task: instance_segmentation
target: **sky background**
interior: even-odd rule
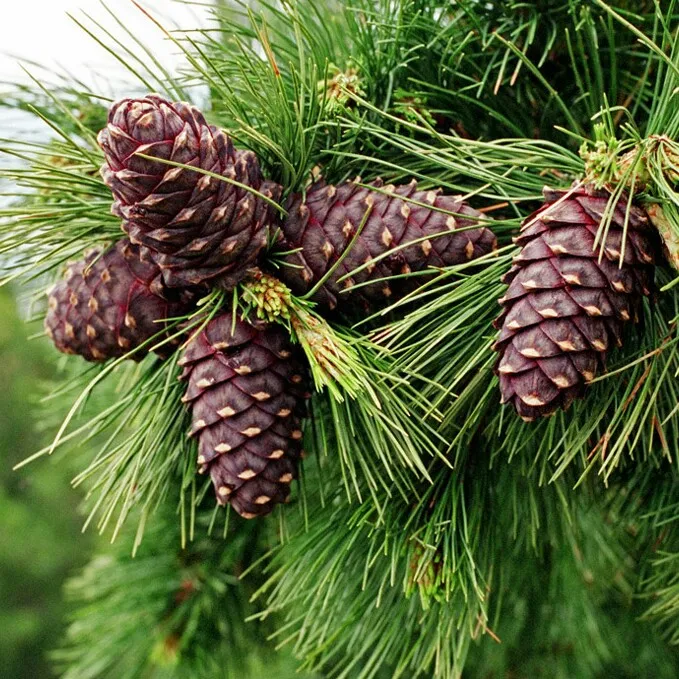
[[[145,43],[167,69],[173,72],[183,64],[177,48],[151,20],[130,0],[106,0],[105,6],[100,0],[17,0],[3,15],[0,25],[0,94],[12,90],[12,83],[30,81],[22,66],[22,61],[32,74],[42,81],[54,81],[54,77],[28,62],[34,62],[48,69],[71,75],[87,84],[91,91],[115,98],[130,94],[130,82],[138,93],[140,86],[119,62],[80,27],[74,19],[101,35],[101,31],[91,21],[96,21],[127,44],[131,41],[105,8],[108,7],[122,23]],[[198,0],[183,2],[179,0],[140,0],[140,4],[168,29],[190,29],[208,26],[210,0]],[[0,107],[0,138],[10,138],[49,135],[49,128],[29,114]],[[7,163],[7,158],[0,156],[0,168]]]
[[[85,13],[112,30],[116,28],[114,20],[98,0],[18,0],[7,7],[0,22],[0,81],[26,79],[19,64],[20,59],[35,61],[49,67],[64,69],[91,83],[91,71],[103,72],[115,84],[124,78],[124,69],[70,18],[69,13],[83,23],[89,23]],[[129,0],[107,0],[106,5],[127,27],[144,40],[165,65],[174,68],[179,64],[176,49],[153,23]],[[192,28],[206,25],[208,10],[208,0],[198,0],[194,3],[184,3],[173,0],[143,0],[141,4],[159,19],[167,27]]]

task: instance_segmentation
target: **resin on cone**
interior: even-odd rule
[[[252,324],[240,319],[235,322],[231,313],[224,313],[211,320],[188,344],[179,364],[184,367],[183,378],[189,383],[184,399],[191,411],[192,423],[191,435],[197,437],[199,471],[210,473],[219,504],[229,503],[244,518],[266,515],[278,504],[288,499],[291,483],[296,477],[302,442],[300,422],[308,395],[306,371],[298,353],[282,325]]]
[[[170,287],[182,287],[207,283],[229,289],[239,282],[266,244],[267,236],[266,228],[272,217],[271,205],[244,187],[249,187],[275,201],[280,197],[280,186],[262,179],[257,157],[252,152],[235,150],[230,138],[221,130],[208,124],[199,110],[185,103],[170,103],[155,94],[139,99],[125,99],[114,104],[109,113],[108,124],[99,134],[98,140],[107,158],[101,174],[115,197],[113,212],[124,219],[123,227],[133,242],[142,246],[162,270],[165,284]],[[164,160],[195,167],[236,182],[241,186],[195,171],[166,164]],[[137,154],[155,157],[160,160],[150,160]]]
[[[188,291],[181,292],[164,289],[158,266],[140,258],[139,248],[124,238],[105,251],[92,251],[83,260],[70,265],[65,278],[53,287],[49,295],[49,307],[45,322],[46,331],[60,351],[69,354],[78,354],[87,360],[96,362],[121,357],[157,335],[160,342],[166,325],[162,320],[186,314],[193,308],[195,295]],[[133,353],[134,360],[141,360],[150,350],[145,347]],[[176,347],[166,344],[156,350],[163,356],[168,354]]]
[[[545,204],[525,221],[516,240],[521,249],[503,280],[510,286],[500,302],[504,309],[496,324],[500,332],[495,348],[500,354],[496,367],[500,380],[502,402],[512,404],[520,416],[529,421],[567,407],[583,394],[586,386],[605,366],[606,353],[614,346],[621,344],[624,323],[638,320],[643,297],[651,293],[658,250],[657,236],[645,212],[637,206],[628,207],[628,197],[623,195],[615,206],[603,247],[595,246],[595,239],[610,200],[610,194],[587,185],[576,185],[568,191],[544,190]]]
[[[484,216],[469,206],[459,197],[445,195],[439,190],[419,191],[415,182],[399,186],[386,186],[378,179],[371,184],[377,191],[349,182],[339,185],[314,184],[306,193],[293,196],[287,206],[288,216],[281,228],[280,250],[286,252],[285,263],[276,274],[298,294],[307,293],[342,258],[340,263],[314,296],[315,300],[331,308],[349,303],[367,308],[385,306],[421,285],[426,279],[421,275],[403,277],[409,273],[464,263],[496,250],[496,238],[491,230],[480,225]]]

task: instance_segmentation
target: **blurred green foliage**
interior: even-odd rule
[[[0,291],[0,456],[0,577],[0,677],[17,679],[53,676],[46,654],[56,643],[63,630],[64,609],[62,584],[71,571],[85,562],[89,554],[91,538],[81,535],[82,520],[77,513],[78,494],[70,489],[69,465],[60,460],[57,465],[46,459],[15,472],[12,467],[46,443],[36,426],[39,410],[40,385],[52,377],[54,362],[50,363],[46,343],[40,340],[29,341],[28,336],[39,329],[33,324],[26,324],[17,313],[17,304],[9,290],[3,287]]]

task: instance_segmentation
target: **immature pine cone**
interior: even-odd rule
[[[133,242],[142,245],[162,270],[165,284],[170,287],[183,287],[207,282],[230,289],[240,280],[266,243],[266,228],[272,217],[272,210],[269,204],[248,190],[211,176],[140,157],[137,153],[196,167],[233,180],[275,200],[280,197],[280,186],[262,179],[257,157],[251,152],[235,150],[229,137],[222,130],[207,124],[202,114],[194,107],[184,103],[171,103],[155,94],[141,99],[125,99],[114,104],[109,113],[108,125],[99,134],[98,139],[107,159],[101,174],[115,196],[114,213],[124,218],[123,228]]]
[[[391,277],[463,263],[496,250],[496,238],[490,229],[478,225],[483,215],[469,206],[459,197],[443,195],[440,190],[418,191],[416,182],[399,186],[384,186],[380,179],[370,185],[383,191],[374,191],[350,181],[337,186],[318,183],[305,193],[292,196],[287,206],[288,217],[281,227],[282,235],[278,246],[280,251],[292,251],[284,257],[285,263],[277,274],[297,295],[307,292],[328,272],[351,245],[337,268],[314,296],[315,300],[332,308],[340,304],[357,304],[365,309],[386,305],[418,287],[426,280],[422,275],[396,278]],[[361,270],[339,283],[340,278],[362,266]],[[377,257],[400,246],[405,246],[376,261]],[[367,281],[375,281],[348,292],[347,290]],[[364,219],[364,224],[358,237],[351,243]],[[372,209],[366,218],[366,211],[370,205]]]
[[[503,280],[510,286],[500,302],[504,309],[495,326],[501,329],[495,348],[500,354],[496,368],[499,374],[502,402],[511,402],[520,416],[529,421],[569,406],[574,399],[582,396],[586,386],[605,365],[606,353],[614,343],[620,345],[623,323],[638,320],[643,296],[649,295],[653,287],[654,267],[658,250],[657,237],[644,211],[636,205],[627,210],[628,196],[623,196],[616,205],[602,251],[594,242],[611,194],[586,186],[577,185],[568,191],[544,190],[545,205],[525,220],[516,241],[522,248]],[[618,264],[624,247],[623,266]],[[622,233],[626,222],[627,234]]]
[[[46,331],[58,349],[64,353],[81,355],[88,361],[101,361],[122,356],[156,335],[159,342],[166,324],[158,321],[187,314],[193,308],[194,296],[191,292],[168,291],[163,287],[158,266],[140,259],[139,248],[124,238],[103,252],[94,250],[83,260],[69,266],[65,279],[55,285],[49,294],[49,308],[45,321]],[[134,360],[141,360],[149,351],[148,346],[133,353]],[[157,350],[164,357],[175,347],[165,344]]]
[[[204,329],[190,341],[179,363],[184,366],[183,378],[189,382],[184,399],[191,409],[192,421],[191,435],[198,437],[200,472],[209,471],[219,504],[230,503],[241,516],[248,518],[269,514],[276,504],[287,501],[292,480],[297,477],[297,465],[301,452],[300,418],[304,413],[307,385],[306,371],[284,328],[277,325],[251,324],[241,319],[234,320],[230,313],[223,313],[210,321]]]

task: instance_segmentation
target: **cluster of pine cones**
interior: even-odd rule
[[[480,224],[484,216],[461,200],[436,190],[420,191],[415,183],[395,187],[376,180],[366,187],[357,181],[336,185],[315,182],[303,193],[288,196],[283,219],[276,209],[284,188],[263,178],[256,155],[235,149],[225,132],[208,124],[197,108],[150,95],[142,99],[124,99],[113,106],[98,139],[107,159],[101,174],[114,195],[113,213],[121,218],[125,238],[69,267],[66,277],[51,291],[45,328],[59,350],[96,362],[126,356],[139,360],[152,350],[165,359],[181,344],[186,344],[179,362],[188,386],[184,400],[192,411],[192,434],[198,438],[198,470],[210,473],[219,503],[229,503],[245,518],[266,514],[288,497],[301,451],[301,422],[308,393],[307,367],[284,327],[221,313],[188,339],[167,321],[191,314],[199,298],[212,288],[232,289],[257,267],[265,270],[272,253],[285,264],[276,274],[296,295],[315,290],[313,298],[322,308],[364,311],[388,304],[414,289],[430,271],[476,259],[497,249],[494,233]],[[638,319],[642,297],[652,292],[659,240],[645,213],[623,197],[614,208],[603,245],[595,241],[610,200],[609,193],[578,183],[566,191],[545,190],[545,204],[525,221],[516,240],[521,249],[505,279],[509,285],[498,322],[497,365],[503,402],[511,402],[520,416],[529,421],[568,406],[604,366],[607,349],[620,342],[623,323]]]
[[[482,257],[497,248],[494,233],[480,224],[484,216],[457,197],[445,196],[440,190],[420,191],[415,183],[397,187],[376,181],[367,188],[356,181],[335,186],[317,182],[301,194],[289,195],[283,219],[276,208],[284,188],[264,178],[255,154],[235,149],[226,132],[208,124],[196,107],[150,95],[141,99],[123,99],[111,108],[107,125],[97,137],[106,157],[101,174],[114,195],[113,213],[120,218],[125,237],[105,250],[90,252],[83,261],[70,265],[65,278],[51,290],[45,328],[59,350],[95,361],[126,357],[139,360],[153,350],[163,359],[185,344],[179,363],[188,386],[184,398],[192,414],[192,433],[198,440],[198,470],[210,473],[219,504],[228,503],[246,519],[265,514],[288,498],[301,452],[301,422],[309,392],[307,367],[284,327],[232,316],[230,311],[214,317],[198,331],[183,337],[177,320],[194,312],[199,298],[212,288],[230,290],[259,267],[265,270],[272,254],[285,263],[275,274],[296,294],[308,293],[333,269],[312,297],[322,308],[364,311],[388,304],[412,290],[429,271]],[[277,240],[267,247],[273,233]]]

